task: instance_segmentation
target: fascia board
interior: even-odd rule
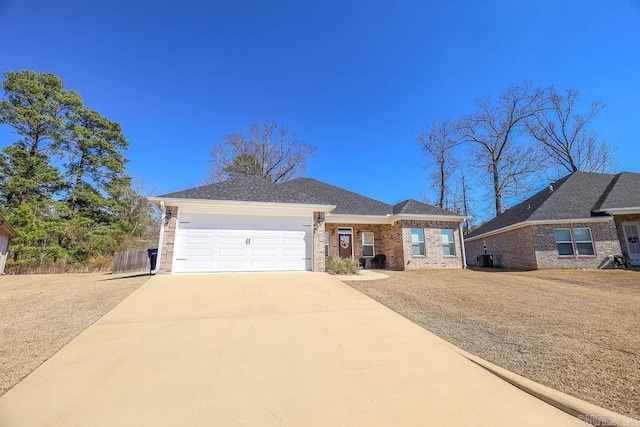
[[[463,221],[470,218],[469,216],[455,215],[442,215],[420,214],[396,214],[391,216],[391,217],[394,222],[400,220],[424,220],[441,221],[458,222]]]
[[[183,207],[187,206],[236,207],[243,207],[249,209],[253,208],[260,209],[287,209],[302,210],[320,212],[329,212],[335,208],[335,205],[304,204],[296,203],[284,203],[264,202],[242,201],[214,200],[197,199],[175,198],[149,197],[148,200],[153,203],[159,205],[162,201],[167,206],[172,206]]]
[[[325,223],[332,224],[348,223],[351,224],[392,224],[391,215],[352,215],[334,214],[328,213],[325,217]]]

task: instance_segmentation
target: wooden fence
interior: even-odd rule
[[[150,262],[146,248],[139,250],[135,250],[116,252],[114,256],[112,271],[113,274],[135,272],[150,271]]]

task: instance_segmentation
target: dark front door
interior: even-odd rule
[[[352,234],[339,234],[339,256],[342,258],[352,258]]]

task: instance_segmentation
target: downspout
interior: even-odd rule
[[[165,221],[166,213],[166,208],[163,200],[160,203],[161,213],[161,217],[160,230],[158,244],[158,251],[155,269],[151,270],[149,274],[154,275],[159,271],[160,267],[163,239]]]
[[[462,257],[463,265],[463,269],[468,267],[467,266],[466,257],[466,253],[464,241],[463,230],[462,222],[460,222],[459,227],[459,232],[461,243]]]

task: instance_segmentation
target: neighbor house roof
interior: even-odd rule
[[[611,210],[619,210],[631,208],[640,208],[640,173],[622,172],[616,176],[612,182],[611,189],[606,194],[597,210],[605,212]]]
[[[1,232],[11,238],[17,236],[17,232],[6,219],[1,213],[0,215],[0,232]]]
[[[481,226],[469,234],[466,238],[473,238],[521,223],[539,221],[559,221],[607,216],[606,211],[608,206],[627,207],[640,207],[637,191],[640,183],[640,174],[624,172],[618,175],[581,172],[575,172],[553,183],[548,187],[519,204],[507,210]],[[636,191],[632,191],[634,184]]]
[[[310,178],[298,178],[278,184],[257,177],[245,176],[218,183],[166,194],[151,199],[155,201],[159,199],[182,199],[241,201],[325,205],[336,206],[329,214],[333,215],[378,216],[390,217],[396,214],[442,216],[450,216],[461,217],[461,215],[420,202],[410,199],[402,202],[394,206],[362,195],[357,193]]]
[[[302,193],[288,187],[275,184],[268,180],[252,176],[244,176],[221,182],[167,194],[158,197],[163,198],[192,199],[209,200],[242,201],[259,202],[282,203],[303,204],[323,204],[319,198]]]

